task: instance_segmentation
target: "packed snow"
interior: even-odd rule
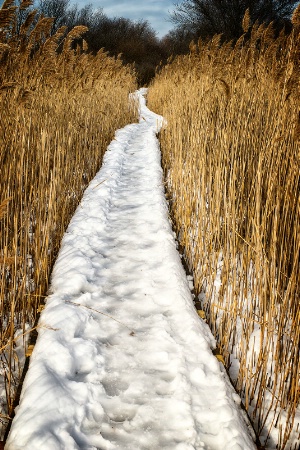
[[[245,414],[240,407],[240,399],[233,389],[222,365],[212,353],[216,343],[207,325],[196,313],[188,280],[182,265],[168,216],[168,208],[165,200],[159,146],[156,135],[160,129],[163,119],[147,109],[145,99],[146,89],[135,93],[140,105],[140,122],[129,125],[117,132],[104,157],[103,166],[89,186],[64,236],[60,252],[52,274],[51,291],[40,319],[39,334],[22,391],[21,397],[6,445],[5,450],[28,449],[32,450],[79,449],[184,450],[201,449],[224,450],[254,450],[253,435]]]

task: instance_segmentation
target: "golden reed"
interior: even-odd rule
[[[245,34],[234,44],[221,42],[221,36],[216,36],[209,42],[191,43],[190,54],[172,59],[157,75],[148,94],[150,108],[163,115],[168,123],[161,133],[162,156],[174,225],[187,262],[194,276],[196,289],[226,362],[226,366],[262,442],[267,443],[271,432],[276,438],[279,449],[293,448],[300,431],[300,425],[295,419],[297,408],[299,415],[300,331],[299,281],[300,229],[300,165],[300,106],[299,83],[300,27],[298,6],[293,18],[294,29],[288,37],[282,33],[275,39],[272,26],[267,27],[254,25],[251,30],[246,15],[243,23]]]
[[[114,134],[115,130],[134,120],[136,116],[134,110],[128,108],[128,94],[136,89],[136,77],[131,67],[123,66],[119,59],[112,58],[102,51],[95,55],[89,54],[82,36],[87,28],[82,26],[76,27],[68,33],[63,26],[52,36],[51,31],[53,19],[41,18],[36,22],[36,12],[27,10],[33,1],[22,1],[18,9],[11,0],[3,3],[0,13],[0,163],[1,170],[0,187],[0,377],[5,383],[6,397],[0,416],[1,422],[7,423],[13,411],[13,403],[22,370],[16,350],[16,335],[25,336],[36,321],[37,309],[47,290],[49,275],[65,229],[81,198],[83,191],[100,166],[103,153]],[[23,22],[19,24],[19,11],[26,13]]]

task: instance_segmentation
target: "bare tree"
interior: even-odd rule
[[[275,26],[279,28],[289,19],[294,9],[299,2],[298,0],[230,0],[185,0],[181,3],[176,5],[175,11],[170,19],[177,25],[184,26],[188,28],[199,36],[204,37],[210,37],[215,34],[221,34],[228,39],[236,39],[243,33],[242,26],[242,20],[247,9],[249,9],[251,22],[266,23],[274,22]]]
[[[189,52],[189,48],[191,41],[196,40],[197,36],[189,27],[182,25],[169,31],[166,36],[162,38],[161,44],[167,55],[168,56],[175,55],[184,54]]]
[[[66,24],[68,8],[70,4],[70,0],[39,0],[37,8],[40,13],[44,16],[54,18],[52,30],[53,34],[57,29]]]
[[[125,18],[109,18],[103,14],[102,8],[94,9],[91,3],[81,8],[76,5],[70,5],[70,0],[38,0],[38,7],[39,13],[47,17],[54,17],[54,22],[52,32],[54,33],[60,26],[65,25],[70,29],[78,25],[84,25],[88,27],[88,31],[84,37],[88,44],[89,52],[97,53],[102,47],[113,56],[121,55],[122,60],[126,63],[134,64],[141,84],[147,83],[154,76],[156,67],[165,56],[164,50],[155,32],[147,21],[142,20],[135,22]]]
[[[165,56],[162,45],[157,37],[155,32],[147,21],[140,21],[134,22],[126,18],[115,18],[111,19],[104,16],[101,24],[88,32],[85,38],[89,45],[90,50],[97,52],[100,48],[104,48],[113,56],[121,55],[122,60],[126,63],[134,64],[140,84],[147,84],[154,75],[156,67]]]
[[[92,4],[86,4],[83,8],[79,9],[77,3],[67,10],[67,13],[65,18],[66,24],[70,30],[74,26],[80,25],[84,25],[88,27],[91,32],[98,29],[104,21],[105,21],[106,17],[103,12],[103,8],[93,8]]]

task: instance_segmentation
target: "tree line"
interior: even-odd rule
[[[249,22],[249,30],[251,30],[251,26],[256,25],[264,24],[268,25],[272,22],[275,34],[283,30],[288,33],[292,30],[291,20],[291,15],[300,0],[189,0],[184,0],[177,4],[174,12],[171,16],[171,21],[174,23],[175,27],[166,38],[173,47],[174,52],[182,53],[186,52],[191,41],[201,39],[205,41],[217,34],[222,35],[222,41],[235,41],[244,33],[243,26],[243,19],[247,11]]]
[[[89,30],[84,37],[88,45],[89,51],[95,53],[103,47],[111,56],[120,56],[125,64],[134,64],[140,85],[147,84],[153,78],[157,66],[161,63],[165,63],[169,56],[189,52],[190,41],[207,40],[216,34],[221,34],[223,40],[236,41],[243,33],[243,18],[248,10],[249,27],[251,31],[251,25],[264,23],[268,24],[273,23],[275,32],[284,31],[289,32],[291,28],[290,16],[300,0],[185,0],[176,4],[174,12],[170,16],[170,21],[174,23],[174,28],[160,40],[156,33],[147,20],[134,21],[120,17],[110,18],[106,16],[101,8],[94,8],[91,3],[81,8],[67,0],[41,0],[31,1],[17,0],[13,2],[6,0],[1,4],[14,3],[18,8],[18,26],[20,27],[29,10],[20,6],[25,4],[38,12],[36,18],[43,16],[54,18],[52,32],[55,33],[60,27],[65,26],[69,30],[78,25],[86,25]]]
[[[18,22],[15,26],[20,29],[29,11],[36,11],[36,17],[32,24],[31,29],[35,26],[40,17],[50,17],[54,19],[52,27],[52,34],[56,33],[61,27],[66,27],[66,33],[76,26],[83,25],[87,27],[88,31],[84,36],[89,52],[96,53],[101,49],[107,51],[111,56],[120,57],[125,64],[130,64],[134,65],[137,75],[138,81],[140,85],[148,84],[155,73],[156,67],[161,61],[167,58],[166,52],[157,36],[155,31],[146,20],[135,21],[125,18],[120,17],[110,18],[105,15],[102,8],[94,8],[92,4],[88,4],[81,8],[76,4],[71,4],[70,0],[41,0],[31,1],[18,0],[9,3],[13,3],[18,7],[17,12]],[[7,0],[1,3],[5,7]]]

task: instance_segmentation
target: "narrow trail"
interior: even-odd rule
[[[164,195],[159,147],[156,135],[163,119],[146,109],[142,91],[138,91],[141,109],[140,123],[129,125],[117,132],[105,155],[103,166],[86,191],[63,239],[61,250],[52,275],[51,292],[40,320],[41,328],[24,384],[20,402],[5,449],[51,450],[60,449],[129,449],[134,450],[151,449],[190,450],[194,449],[231,450],[246,450],[255,448],[239,404],[239,398],[231,387],[224,370],[211,351],[215,343],[208,327],[196,314],[188,284],[168,218],[168,210]]]

